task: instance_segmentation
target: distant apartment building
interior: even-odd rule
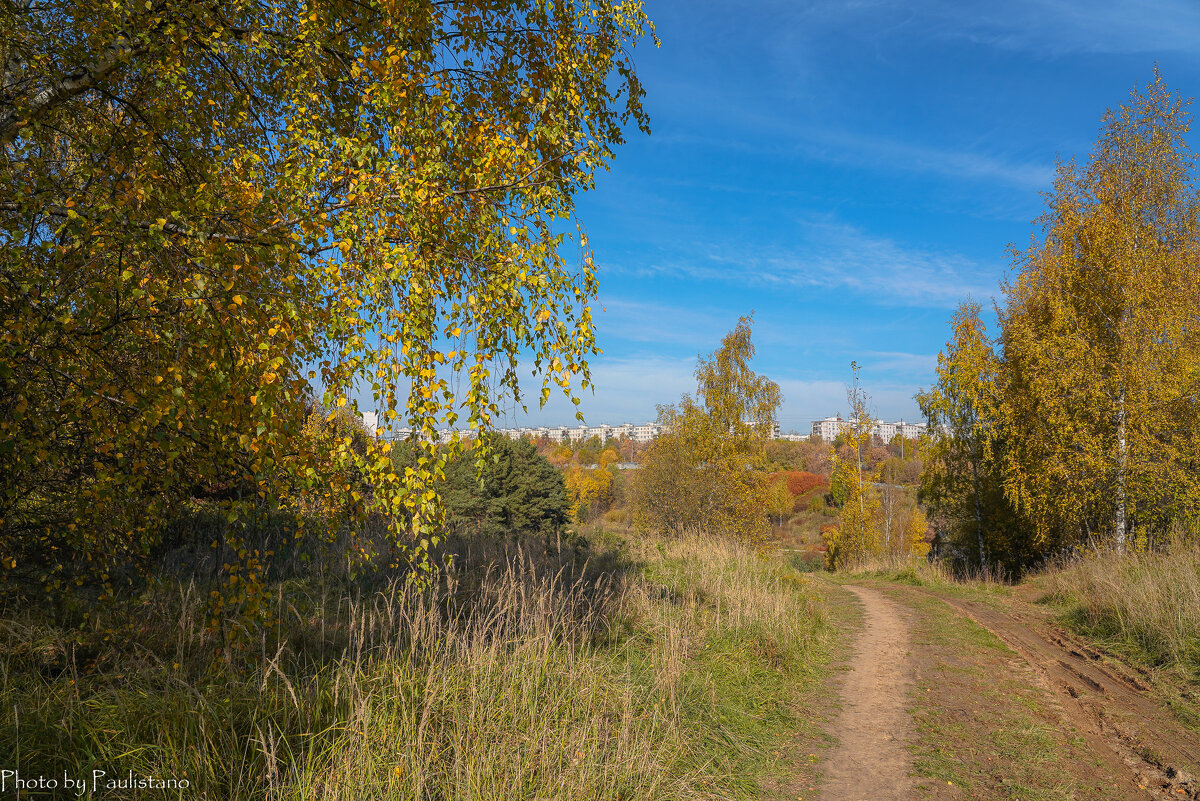
[[[385,438],[393,440],[425,439],[437,442],[449,442],[456,432],[460,438],[466,439],[473,436],[473,432],[466,430],[457,431],[447,428],[439,429],[434,432],[432,437],[427,436],[418,430],[407,427],[402,427],[385,434]]]
[[[650,443],[664,431],[664,427],[655,423],[630,424],[624,423],[619,425],[598,425],[515,427],[495,429],[495,433],[513,439],[528,437],[534,440],[544,438],[556,443],[579,443],[595,437],[601,442],[610,440],[628,439],[638,443]],[[901,421],[896,422],[878,421],[873,425],[871,433],[885,442],[890,442],[898,434],[908,439],[916,439],[926,433],[926,424]],[[831,443],[840,433],[851,429],[851,423],[838,415],[811,422],[811,435]],[[445,428],[436,430],[433,440],[443,442],[449,442],[456,432],[460,438],[474,438],[475,432],[468,430],[455,431]],[[783,434],[776,423],[771,434],[775,440],[800,441],[808,439],[809,435],[794,433]],[[384,435],[390,439],[407,439],[418,433],[408,428],[398,428]],[[379,418],[369,413],[362,415],[364,425],[373,432]]]
[[[663,430],[663,426],[656,424],[645,423],[640,425],[632,426],[630,437],[633,441],[641,443],[649,442],[656,438]]]
[[[769,432],[771,439],[781,439],[781,431],[780,426],[777,422],[771,424],[771,428]],[[747,422],[747,424],[753,427],[762,429],[765,428],[765,424],[760,424],[757,422],[752,420]]]
[[[612,439],[626,438],[639,443],[647,443],[656,438],[662,431],[662,426],[653,423],[635,424],[626,423],[616,426],[604,424],[598,425],[520,427],[497,429],[497,433],[513,439],[517,439],[527,436],[533,439],[546,438],[554,442],[561,443],[565,442],[578,443],[595,437],[602,442]]]
[[[652,442],[664,431],[664,427],[656,423],[625,423],[618,425],[598,425],[515,427],[497,428],[494,433],[513,439],[528,437],[534,440],[544,438],[556,443],[579,443],[595,437],[601,442],[610,440],[628,439],[641,444]],[[774,424],[771,435],[776,439],[786,439],[799,440],[806,439],[808,435],[790,434],[781,434],[779,424]],[[414,433],[406,427],[395,431],[388,436],[398,439],[407,439]],[[454,432],[448,429],[441,429],[436,432],[437,441],[449,441]],[[474,431],[464,430],[458,432],[460,437],[468,438],[474,436]]]
[[[889,442],[898,435],[908,439],[917,439],[926,432],[926,425],[922,423],[910,423],[902,420],[894,422],[878,421],[872,426],[871,434],[878,437],[885,442]],[[844,419],[837,415],[812,422],[811,434],[831,443],[840,434],[846,431],[852,430],[852,422]]]
[[[825,441],[831,442],[840,434],[844,431],[850,429],[850,422],[843,420],[839,415],[835,417],[829,417],[812,422],[811,434]]]

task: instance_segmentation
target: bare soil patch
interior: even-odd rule
[[[937,586],[917,586],[869,580],[863,585],[841,585],[858,599],[862,614],[841,681],[826,684],[830,697],[840,698],[838,713],[826,716],[824,728],[836,744],[826,750],[811,739],[794,763],[793,781],[779,786],[779,797],[808,799],[814,785],[822,801],[990,799],[996,801],[1138,801],[1200,798],[1200,738],[1155,696],[1153,677],[1056,625],[1051,611],[1032,602],[1023,588],[1004,594]]]
[[[1132,781],[1120,774],[1119,766],[1105,762],[1104,756],[1063,713],[1057,695],[1039,679],[1038,672],[1004,641],[933,594],[910,586],[881,584],[881,591],[914,611],[912,640],[914,687],[909,701],[917,736],[913,745],[915,798],[950,799],[981,799],[992,801],[1126,801],[1146,798]]]
[[[911,682],[908,611],[875,590],[858,586],[847,586],[864,606],[864,624],[842,688],[842,708],[830,732],[839,742],[826,756],[822,765],[824,776],[820,798],[825,801],[907,801],[913,797],[910,776],[912,757],[907,745],[912,737],[911,719],[906,708]]]

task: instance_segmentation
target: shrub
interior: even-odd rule
[[[448,465],[444,496],[451,529],[461,533],[472,533],[493,538],[514,535],[536,535],[547,536],[560,532],[568,519],[569,502],[562,476],[527,438],[515,441],[499,435],[490,435],[491,455],[482,466],[476,464],[473,450],[466,451]]]

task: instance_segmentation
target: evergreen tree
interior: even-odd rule
[[[462,533],[491,537],[513,535],[550,535],[560,531],[567,522],[569,503],[562,474],[537,452],[536,447],[526,439],[514,441],[491,433],[487,444],[489,455],[480,466],[469,451],[449,463],[443,497],[447,508],[449,527]]]

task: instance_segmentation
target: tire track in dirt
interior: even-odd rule
[[[1151,798],[1200,799],[1200,783],[1196,777],[1200,762],[1200,742],[1152,697],[1135,669],[1105,660],[1103,654],[1029,611],[1023,612],[1014,605],[1003,611],[975,601],[935,595],[945,603],[993,633],[1021,656],[1040,676],[1045,686],[1057,693],[1064,716],[1077,727],[1097,754],[1115,770],[1122,770]]]
[[[839,741],[823,761],[824,780],[819,798],[825,801],[909,801],[914,796],[910,779],[911,757],[906,744],[912,737],[911,719],[907,710],[908,689],[912,682],[909,660],[909,625],[899,605],[874,590],[857,586],[846,586],[858,597],[864,608],[864,627],[841,692],[842,707],[830,732]]]

